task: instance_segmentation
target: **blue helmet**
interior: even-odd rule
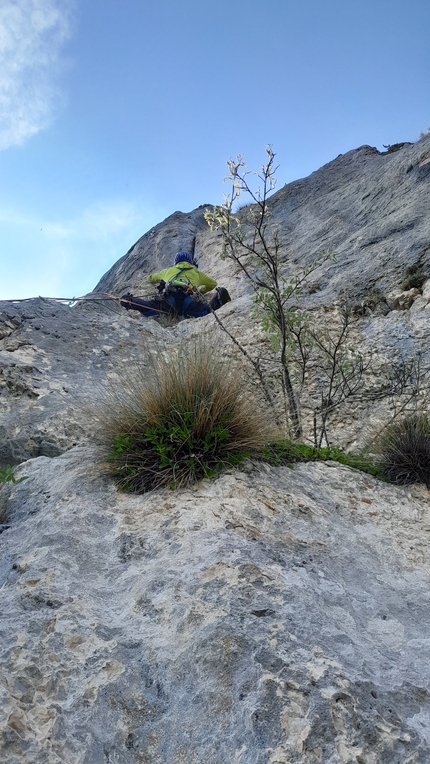
[[[176,265],[181,262],[187,262],[193,265],[195,264],[194,261],[192,254],[187,251],[179,251],[175,256],[174,261],[174,265]]]

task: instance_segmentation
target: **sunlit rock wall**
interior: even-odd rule
[[[2,497],[6,523],[0,536],[2,613],[1,636],[1,761],[7,764],[53,764],[59,761],[87,764],[176,764],[190,762],[257,764],[360,764],[427,763],[430,758],[430,646],[428,637],[430,626],[428,543],[430,508],[425,490],[398,489],[334,464],[303,464],[292,469],[251,466],[202,483],[190,490],[135,497],[120,494],[100,474],[92,450],[78,446],[55,460],[42,456],[21,466],[18,474],[28,479],[6,490]]]

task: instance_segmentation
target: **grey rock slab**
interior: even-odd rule
[[[272,197],[273,214],[285,237],[285,245],[294,260],[307,258],[314,252],[328,250],[337,253],[337,262],[321,276],[315,273],[315,280],[323,298],[344,291],[353,298],[376,286],[385,291],[400,283],[406,267],[420,260],[428,267],[428,217],[426,212],[430,175],[421,173],[420,162],[429,153],[430,140],[427,138],[392,154],[381,154],[375,149],[365,146],[340,156],[303,180],[286,186]]]
[[[410,309],[412,313],[413,312],[419,312],[426,309],[426,307],[429,301],[429,297],[420,296],[422,297],[418,296],[414,301]]]
[[[50,764],[54,762],[178,764],[182,762],[277,764],[429,762],[430,755],[430,601],[428,547],[430,508],[426,489],[407,490],[378,483],[371,477],[334,464],[301,464],[292,469],[249,465],[245,471],[233,471],[180,492],[160,492],[141,497],[120,494],[100,471],[95,452],[81,445],[56,458],[39,457],[19,466],[18,475],[28,475],[24,482],[3,488],[3,522],[9,526],[0,536],[2,612],[0,626],[2,650],[1,760],[8,764]]]
[[[15,303],[0,303],[0,358],[0,463],[17,463],[37,455],[55,456],[94,434],[94,416],[88,416],[88,405],[97,403],[106,383],[119,382],[130,365],[144,362],[148,347],[155,348],[163,337],[163,347],[169,346],[169,335],[154,321],[137,322],[115,303],[111,303],[72,307],[40,298],[29,302]]]
[[[401,293],[395,299],[393,304],[393,308],[397,310],[409,310],[413,304],[416,299],[420,296],[420,291],[415,288],[408,290]]]

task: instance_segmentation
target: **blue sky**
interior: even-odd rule
[[[91,0],[0,0],[0,300],[40,295],[74,297],[90,291],[102,275],[144,232],[176,210],[188,211],[204,203],[219,203],[226,189],[223,184],[227,158],[243,152],[250,167],[256,168],[263,162],[265,145],[271,142],[280,162],[279,185],[306,175],[340,154],[366,143],[377,147],[405,140],[414,141],[430,126],[430,2],[424,0],[267,0],[263,3],[252,0]]]

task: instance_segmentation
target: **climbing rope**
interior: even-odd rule
[[[39,299],[50,301],[66,303],[74,303],[79,301],[99,299],[100,300],[106,300],[108,299],[119,300],[120,298],[108,293],[100,292],[92,292],[79,297],[67,298],[49,297],[37,296],[39,297],[23,298],[0,299],[0,302],[8,302],[12,303],[21,302],[27,302]]]
[[[41,299],[46,301],[55,302],[72,305],[79,302],[88,301],[114,301],[120,303],[121,297],[109,293],[101,292],[92,292],[82,296],[70,298],[48,297],[38,296],[40,297],[8,299],[0,300],[0,303],[13,303],[30,302],[34,300]],[[154,308],[150,309],[160,314],[171,315],[171,311]],[[127,301],[132,305],[139,305],[131,300]]]

